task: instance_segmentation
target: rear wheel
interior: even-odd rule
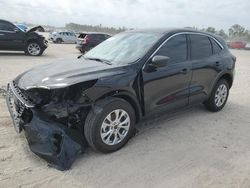
[[[42,49],[40,44],[38,42],[32,41],[33,42],[29,42],[27,46],[25,51],[26,53],[27,54],[31,56],[38,56],[42,55],[43,51],[43,49]]]
[[[220,111],[225,105],[227,101],[229,93],[229,86],[228,82],[224,79],[220,79],[215,86],[212,92],[210,97],[205,103],[206,108],[211,111],[214,112]]]
[[[56,41],[56,43],[60,43],[59,44],[63,42],[64,41],[60,38],[57,38]]]
[[[93,149],[104,153],[113,152],[123,147],[128,141],[131,137],[133,133],[135,125],[135,112],[131,105],[126,101],[122,99],[118,98],[111,98],[106,100],[98,102],[94,107],[89,113],[86,119],[84,130],[85,137],[89,144]]]

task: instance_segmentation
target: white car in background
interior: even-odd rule
[[[246,50],[250,50],[250,43],[247,43],[245,47]]]
[[[75,33],[71,32],[63,31],[65,32],[56,32],[50,33],[49,38],[49,40],[53,41],[55,43],[76,43],[77,41],[77,35],[76,37]]]

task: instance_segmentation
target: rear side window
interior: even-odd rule
[[[220,46],[218,44],[214,39],[210,38],[210,40],[212,44],[213,54],[217,54],[220,53],[221,49],[222,50]]]
[[[156,54],[156,55],[160,55],[169,57],[171,63],[177,63],[182,62],[187,60],[187,44],[186,35],[182,34],[180,35],[174,36],[174,37],[170,39],[160,48]]]
[[[82,33],[77,37],[79,38],[83,38],[87,35]]]
[[[201,35],[197,34],[192,34],[190,35],[191,45],[191,58],[194,59],[200,59],[208,57],[212,55],[212,47],[209,38],[206,36]]]

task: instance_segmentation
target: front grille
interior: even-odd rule
[[[28,98],[29,97],[25,95],[15,83],[13,80],[9,85],[10,88],[15,96],[25,107],[30,108],[34,107],[34,105],[32,101]]]
[[[10,84],[9,82],[7,89],[7,93],[6,100],[9,111],[12,118],[15,129],[18,133],[22,131],[23,127],[24,124],[28,122],[32,118],[32,114],[29,112],[31,112],[29,108],[34,106],[22,93],[20,89],[13,83],[15,82],[11,82]]]

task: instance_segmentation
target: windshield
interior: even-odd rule
[[[24,25],[20,24],[16,24],[16,28],[17,26],[21,31],[26,32],[28,28]]]
[[[88,52],[84,55],[84,58],[93,59],[99,59],[107,61],[112,63],[113,64],[125,64],[132,63],[136,61],[145,55],[147,51],[151,48],[162,35],[157,33],[131,33],[127,32],[129,33],[124,33],[118,34],[106,40],[99,45]]]

